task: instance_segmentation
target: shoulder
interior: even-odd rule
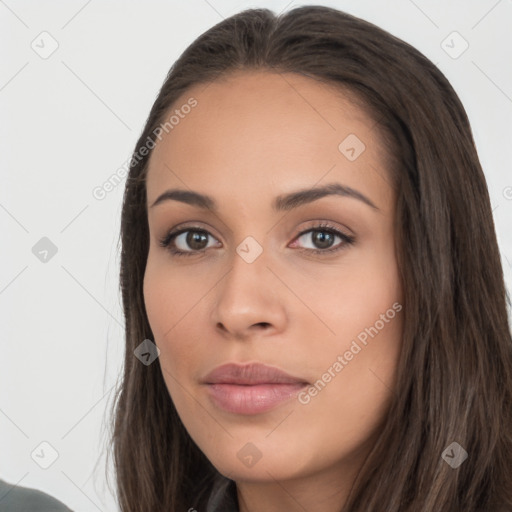
[[[58,500],[39,490],[22,487],[10,484],[0,479],[0,512],[30,512],[34,511],[41,512],[71,512],[71,510]]]

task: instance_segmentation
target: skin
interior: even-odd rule
[[[241,511],[338,511],[345,502],[353,479],[379,433],[392,395],[402,336],[402,313],[395,314],[360,350],[307,404],[294,398],[265,413],[249,416],[230,413],[215,406],[200,381],[211,369],[228,362],[262,362],[314,383],[326,373],[364,329],[374,325],[394,303],[403,303],[394,245],[395,196],[385,166],[386,149],[372,120],[346,96],[332,86],[298,74],[261,71],[237,72],[217,82],[192,87],[173,106],[174,110],[193,96],[199,103],[155,146],[148,170],[147,191],[150,244],[144,282],[144,299],[167,389],[190,436],[218,470],[236,482]],[[270,206],[277,195],[329,183],[339,183],[365,194],[378,210],[353,197],[330,195],[286,212],[275,213]],[[325,249],[314,235],[323,228],[298,237],[300,232],[314,227],[321,221],[355,237],[354,243],[330,254],[312,254],[311,249]],[[193,256],[174,256],[157,242],[171,230],[181,224],[209,231],[207,242],[187,246],[185,234],[175,241],[181,250],[196,251]],[[169,188],[189,189],[212,196],[220,207],[216,213],[170,199],[151,208],[157,197]],[[337,147],[349,134],[356,134],[367,148],[352,162]],[[253,237],[264,251],[249,264],[235,250],[247,236]],[[257,463],[248,468],[236,455],[250,441],[262,455]],[[330,246],[345,244],[336,236]]]

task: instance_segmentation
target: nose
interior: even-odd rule
[[[275,277],[275,271],[270,270],[265,252],[265,250],[254,262],[248,263],[235,252],[231,269],[227,273],[216,288],[216,294],[212,314],[212,319],[218,329],[225,336],[241,340],[250,338],[256,335],[268,335],[285,329],[286,320],[285,291],[281,282]]]

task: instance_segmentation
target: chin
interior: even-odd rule
[[[233,480],[241,481],[268,482],[291,479],[295,478],[314,470],[313,466],[318,460],[312,453],[310,457],[294,448],[289,455],[283,451],[281,442],[281,449],[268,445],[262,439],[261,443],[257,441],[253,443],[244,441],[239,443],[234,441],[230,447],[222,446],[216,447],[219,451],[208,457],[210,461],[221,474]]]

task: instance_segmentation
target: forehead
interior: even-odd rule
[[[148,198],[153,198],[164,189],[173,186],[203,190],[221,196],[223,191],[253,192],[252,197],[258,197],[274,186],[282,190],[314,185],[325,176],[328,181],[339,181],[355,187],[366,188],[368,179],[376,186],[382,186],[384,149],[373,121],[353,100],[352,96],[333,85],[294,73],[275,73],[267,71],[234,72],[212,83],[195,85],[189,89],[174,103],[168,114],[181,113],[179,122],[157,143],[150,160],[147,185]],[[191,98],[198,102],[194,108],[180,110]]]

